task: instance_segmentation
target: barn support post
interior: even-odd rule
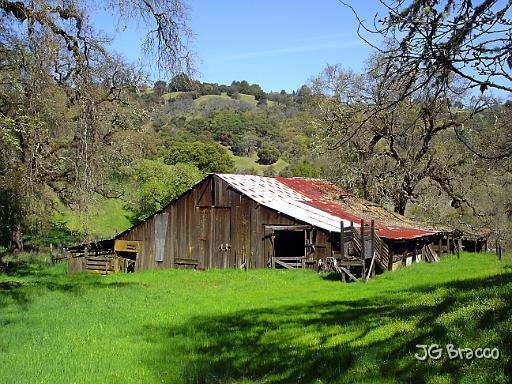
[[[375,262],[375,256],[376,258],[375,251],[375,225],[374,220],[371,220],[371,253],[372,257],[371,272],[371,277],[374,277],[375,275],[375,267],[376,269]]]
[[[450,255],[451,253],[450,240],[450,236],[448,236],[447,239],[447,255]]]
[[[404,266],[408,265],[407,264],[407,259],[409,256],[410,251],[410,247],[408,243],[406,243],[404,252],[401,263]]]
[[[340,243],[341,259],[343,260],[345,255],[344,254],[345,249],[344,244],[344,238],[345,240],[344,233],[344,224],[343,220],[341,220],[340,229]]]
[[[457,259],[460,259],[461,246],[461,242],[462,242],[461,238],[458,238],[457,241]]]
[[[362,269],[362,275],[363,279],[366,273],[365,262],[366,259],[365,256],[365,245],[364,226],[364,221],[365,220],[361,219],[360,234],[361,232],[361,249]]]
[[[443,253],[442,237],[440,236],[438,240],[438,246],[437,249],[439,258]]]
[[[388,271],[392,271],[393,267],[394,250],[392,249],[390,249],[389,252],[388,262],[388,266],[387,267]]]

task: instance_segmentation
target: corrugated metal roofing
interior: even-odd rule
[[[328,181],[317,179],[277,177],[266,177],[250,175],[226,174],[215,174],[235,189],[260,204],[301,221],[332,232],[340,232],[340,222],[343,220],[345,226],[349,226],[352,221],[356,227],[360,227],[361,216],[356,215],[353,210],[348,207],[349,202],[345,203],[340,198],[349,195],[341,189]],[[396,214],[386,211],[381,208],[374,209],[384,219],[380,223],[376,218],[375,227],[379,236],[390,239],[410,239],[433,235],[438,231],[415,225],[409,220]],[[390,225],[389,221],[402,223],[400,225]],[[366,220],[370,220],[374,217],[362,217]],[[364,200],[356,199],[361,204]],[[355,197],[350,197],[353,202]],[[370,206],[376,206],[369,203]]]

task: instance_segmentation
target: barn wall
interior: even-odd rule
[[[137,257],[136,269],[184,267],[215,268],[237,268],[244,261],[249,268],[262,268],[267,266],[269,253],[264,240],[264,225],[292,225],[301,223],[258,204],[235,190],[221,179],[212,175],[175,201],[161,212],[149,218],[120,237],[120,239],[142,241],[142,248]],[[155,226],[162,223],[162,214],[167,219],[165,242],[158,238],[159,230],[155,230]],[[164,249],[162,261],[156,261],[155,243],[163,245]],[[317,236],[317,243],[327,243],[328,234],[318,231]]]

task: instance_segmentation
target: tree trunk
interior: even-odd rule
[[[404,215],[408,198],[404,196],[400,196],[395,200],[394,207],[394,211],[399,214],[402,215]]]
[[[23,246],[22,235],[20,226],[17,226],[15,230],[13,231],[12,236],[13,245],[12,246],[12,253],[15,254],[19,252],[23,251]]]

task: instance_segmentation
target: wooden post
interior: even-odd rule
[[[438,254],[439,258],[443,253],[442,238],[443,237],[439,237],[438,242]]]
[[[344,224],[343,220],[341,220],[340,229],[340,244],[341,258],[343,261],[345,254],[344,256],[345,251],[344,242],[345,244],[344,237]]]
[[[86,270],[86,266],[88,254],[88,249],[86,245],[84,248],[84,254],[82,264],[82,271],[84,271]]]
[[[450,241],[450,237],[448,235],[447,240],[447,254],[450,255],[451,253]]]
[[[388,265],[387,267],[389,271],[392,271],[393,265],[393,258],[394,253],[393,249],[390,249],[389,252]]]
[[[371,249],[372,261],[375,257],[375,235],[374,220],[371,220],[371,235],[370,233],[371,239]],[[374,277],[375,275],[375,262],[373,262],[370,273],[371,273],[371,277]]]
[[[363,279],[366,273],[365,262],[365,248],[364,229],[364,221],[365,220],[361,219],[360,234],[361,232],[361,249],[362,269],[362,275]]]
[[[402,259],[402,263],[400,263],[404,266],[406,266],[407,262],[407,257],[408,259],[410,251],[409,246],[409,245],[410,244],[406,243],[405,250]]]
[[[460,259],[461,243],[462,240],[460,239],[461,238],[457,239],[457,258]]]

